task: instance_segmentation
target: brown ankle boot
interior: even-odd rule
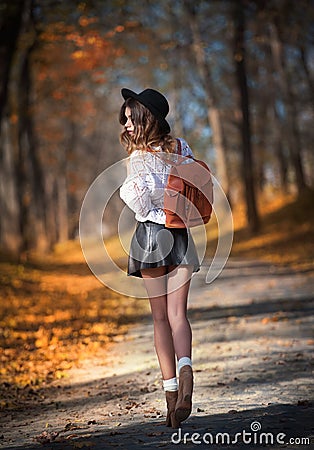
[[[188,418],[191,413],[192,407],[193,378],[193,374],[192,367],[188,365],[181,367],[179,375],[179,385],[178,398],[177,403],[175,409],[175,418],[178,423],[180,423]]]
[[[176,421],[175,416],[175,409],[177,401],[178,395],[178,391],[166,391],[165,394],[166,394],[167,410],[167,414],[166,421],[165,423],[167,427],[177,428],[181,425]]]

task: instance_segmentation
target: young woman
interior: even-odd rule
[[[128,265],[128,275],[143,278],[149,299],[154,326],[154,342],[163,380],[163,387],[166,395],[167,411],[166,425],[177,429],[190,414],[192,405],[193,377],[191,355],[192,332],[187,316],[187,300],[192,273],[199,270],[199,260],[191,234],[187,228],[165,228],[165,213],[163,209],[164,191],[171,166],[166,160],[176,156],[177,142],[170,134],[170,127],[165,118],[169,111],[169,106],[166,98],[156,90],[147,89],[138,94],[128,89],[122,89],[122,95],[125,101],[120,109],[120,123],[125,127],[119,138],[129,155],[128,175],[120,190],[120,195],[123,200],[135,213],[137,224],[131,243]],[[180,139],[182,156],[193,156],[190,148],[184,140]],[[178,367],[179,384],[177,380],[176,363]]]

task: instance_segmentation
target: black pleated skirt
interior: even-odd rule
[[[197,272],[200,268],[199,260],[195,245],[191,234],[189,230],[184,228],[165,228],[165,225],[155,223],[150,221],[145,222],[138,222],[137,226],[131,241],[130,250],[128,261],[128,269],[127,273],[131,276],[142,277],[141,273],[141,269],[154,268],[163,266],[184,265],[193,265],[193,272]]]

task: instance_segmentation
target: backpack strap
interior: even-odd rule
[[[176,138],[177,144],[177,154],[181,156],[182,156],[182,149],[181,142],[179,138]]]

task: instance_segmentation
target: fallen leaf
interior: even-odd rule
[[[58,436],[60,434],[57,432],[50,432],[44,431],[39,435],[34,437],[34,440],[41,443],[41,444],[45,444],[53,442]]]

